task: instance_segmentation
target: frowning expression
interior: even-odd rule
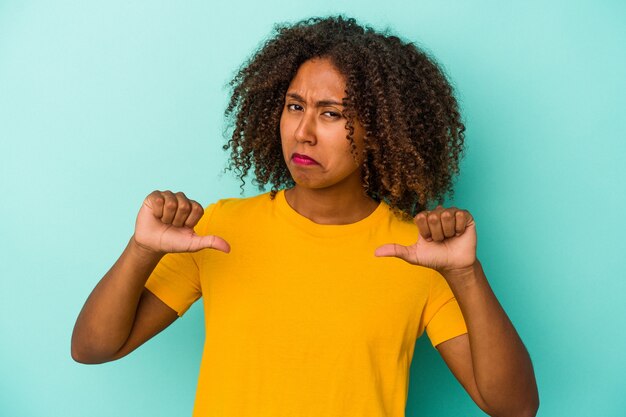
[[[363,130],[359,123],[355,121],[353,139],[356,146],[356,154],[352,151],[350,142],[347,138],[346,119],[343,115],[343,100],[346,95],[345,78],[328,58],[315,58],[302,64],[288,87],[280,123],[280,129],[283,155],[289,171],[297,186],[318,189],[333,187],[346,187],[351,190],[362,190],[360,169],[362,162]]]

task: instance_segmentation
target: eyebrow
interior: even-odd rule
[[[333,105],[338,106],[344,106],[344,104],[345,103],[334,100],[320,100],[315,103],[317,108],[318,107],[333,106]],[[286,96],[296,100],[304,103],[306,101],[303,97],[296,93],[287,93]]]

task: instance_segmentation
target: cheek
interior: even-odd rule
[[[333,154],[331,165],[344,170],[352,171],[360,165],[360,161],[357,153],[357,157],[355,160],[355,155],[348,139],[345,136],[337,139],[329,154]],[[358,148],[357,152],[360,152]]]

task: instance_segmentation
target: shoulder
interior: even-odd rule
[[[256,196],[244,198],[231,198],[221,199],[207,206],[201,219],[196,227],[196,232],[200,234],[211,234],[215,233],[216,228],[228,227],[236,224],[240,224],[249,221],[260,221],[264,213],[269,213],[274,202],[269,193],[265,193]]]
[[[393,235],[401,239],[403,236],[409,242],[414,242],[418,236],[418,229],[414,222],[412,217],[408,214],[399,210],[394,209],[384,202],[380,203],[384,210],[384,229]]]
[[[241,214],[253,212],[257,212],[273,204],[273,200],[269,192],[255,196],[244,198],[233,198],[221,199],[207,207],[206,211],[216,215],[235,214]]]

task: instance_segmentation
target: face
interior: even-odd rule
[[[363,129],[355,120],[353,138],[357,149],[356,160],[347,137],[346,120],[342,115],[343,109],[342,100],[345,96],[345,78],[329,60],[320,58],[307,61],[300,67],[288,88],[280,123],[280,130],[283,154],[288,168],[297,186],[315,189],[322,189],[331,187],[343,188],[347,191],[355,191],[362,192],[360,169],[362,163]]]

